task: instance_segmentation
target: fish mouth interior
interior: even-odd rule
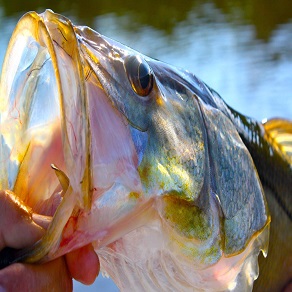
[[[54,173],[50,168],[51,162],[56,164],[64,170],[64,159],[62,150],[60,113],[57,82],[49,50],[43,46],[32,36],[20,35],[15,36],[9,46],[3,67],[0,88],[1,96],[4,100],[1,110],[1,145],[5,151],[1,153],[1,167],[5,175],[1,176],[1,187],[13,190],[22,200],[36,210],[41,209],[39,202],[47,200],[58,189],[58,181]]]
[[[129,189],[130,191],[141,192],[141,185],[138,170],[138,159],[135,147],[133,143],[131,134],[128,122],[124,116],[114,106],[110,99],[102,88],[96,84],[99,83],[95,74],[92,73],[86,84],[87,88],[90,126],[91,144],[91,164],[93,176],[93,187],[95,195],[99,195],[107,189],[113,186],[113,184],[118,183]]]
[[[54,172],[49,165],[54,164],[66,173],[70,179],[72,172],[81,171],[77,160],[75,169],[70,169],[66,162],[66,154],[69,150],[64,148],[64,132],[72,133],[71,124],[74,128],[75,117],[80,111],[79,105],[74,104],[71,97],[78,93],[78,88],[73,89],[75,79],[70,79],[77,70],[71,59],[61,47],[56,45],[56,51],[59,58],[58,67],[54,64],[52,53],[48,47],[37,40],[34,35],[28,36],[17,35],[7,53],[6,59],[6,66],[3,70],[2,75],[1,96],[7,97],[1,112],[1,122],[2,148],[5,152],[1,153],[2,167],[7,177],[1,184],[5,188],[12,189],[38,213],[52,215],[57,206],[48,211],[49,200],[56,192],[60,191],[60,186]],[[115,108],[98,81],[98,77],[93,72],[83,80],[79,80],[85,87],[84,101],[87,105],[90,144],[89,153],[91,161],[91,186],[94,198],[100,195],[117,183],[123,185],[130,191],[141,191],[141,184],[137,170],[138,164],[138,158],[126,118]],[[82,147],[79,146],[82,134],[74,130],[71,146],[72,152],[79,147],[82,156]],[[63,109],[60,108],[59,91],[58,85],[60,82],[64,98]],[[23,175],[27,177],[26,181],[20,179]],[[59,80],[63,73],[66,78]],[[56,76],[57,70],[61,74]]]

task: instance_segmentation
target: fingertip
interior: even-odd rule
[[[100,267],[99,259],[93,248],[94,247],[90,244],[71,252],[66,255],[66,259],[67,265],[72,277],[76,280],[86,285],[92,284],[95,280],[99,273]]]

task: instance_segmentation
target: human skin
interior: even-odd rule
[[[73,278],[87,285],[93,283],[99,272],[99,260],[91,244],[87,245],[64,256],[44,264],[28,264],[16,263],[4,269],[0,270],[0,292],[5,291],[72,291],[73,286],[72,281]],[[11,191],[0,191],[0,251],[5,247],[18,248],[28,247],[42,237],[50,220],[46,217],[36,214],[13,194]]]

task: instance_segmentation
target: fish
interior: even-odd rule
[[[17,262],[44,263],[85,245],[92,243],[100,259],[102,273],[112,278],[121,291],[252,291],[272,291],[283,289],[292,278],[291,222],[292,218],[292,121],[278,118],[262,123],[240,114],[225,103],[219,94],[192,73],[146,56],[85,26],[75,26],[69,19],[50,10],[43,13],[29,12],[20,19],[12,35],[5,58],[0,83],[0,162],[0,189],[10,189],[35,212],[50,217],[51,222],[44,236],[32,246],[21,250],[6,248],[0,252],[0,268]]]

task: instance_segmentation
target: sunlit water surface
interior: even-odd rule
[[[186,69],[194,73],[202,79],[210,86],[220,93],[227,103],[242,113],[256,118],[260,120],[271,117],[277,117],[292,118],[292,20],[288,17],[283,21],[274,24],[272,29],[262,37],[252,21],[243,17],[241,9],[249,9],[240,7],[230,12],[222,12],[224,7],[216,5],[212,2],[199,1],[199,4],[195,4],[178,20],[173,21],[169,27],[158,28],[157,21],[152,26],[151,19],[148,15],[148,21],[138,21],[133,10],[119,12],[115,10],[115,6],[104,13],[98,12],[99,16],[90,18],[90,24],[92,28],[107,36],[117,40],[147,55]],[[21,13],[17,10],[6,15],[1,7],[1,0],[0,1],[0,67],[1,67],[9,39],[15,25]],[[100,277],[92,286],[87,287],[87,291],[118,291],[111,280]],[[79,17],[72,7],[67,10],[63,7],[62,12],[76,24],[88,24],[86,17]],[[79,283],[74,282],[74,291],[83,291],[85,286]],[[167,14],[165,19],[169,21]],[[155,13],[155,6],[152,12]]]

